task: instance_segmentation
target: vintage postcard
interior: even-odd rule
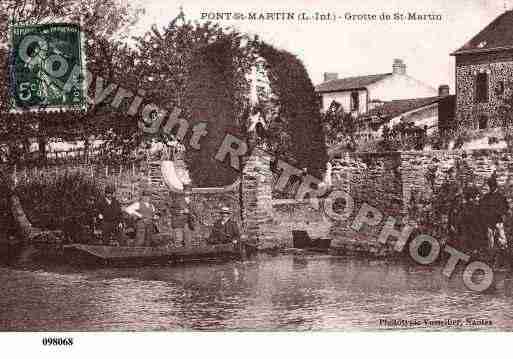
[[[78,337],[72,332],[287,332],[509,332],[513,331],[513,28],[513,1],[430,0],[408,1],[265,1],[63,0],[47,1],[1,0],[0,11],[0,329],[4,333],[37,332],[40,347],[73,347]]]

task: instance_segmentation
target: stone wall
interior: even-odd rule
[[[242,216],[245,226],[245,234],[248,240],[254,243],[257,243],[259,248],[267,248],[277,246],[278,239],[278,234],[273,231],[272,225],[273,221],[272,208],[272,186],[273,176],[270,168],[271,158],[269,154],[257,148],[252,153],[246,160],[242,176]]]
[[[386,216],[392,216],[398,219],[400,224],[409,217],[412,199],[430,194],[430,187],[426,175],[428,167],[437,166],[435,185],[440,187],[446,175],[444,170],[462,160],[462,152],[456,151],[404,152],[348,154],[332,160],[332,181],[334,189],[349,193],[354,200],[354,210],[350,218],[343,222],[335,222],[324,213],[322,200],[318,209],[309,200],[277,199],[272,197],[273,177],[270,167],[270,155],[257,149],[246,160],[242,175],[241,187],[228,191],[221,189],[193,189],[192,207],[198,218],[198,225],[193,235],[195,243],[202,243],[210,232],[211,226],[218,217],[220,207],[228,206],[234,209],[234,217],[239,223],[244,236],[262,249],[292,246],[292,230],[306,230],[311,238],[331,238],[333,246],[352,252],[385,256],[393,253],[391,247],[381,245],[376,241],[382,226],[364,226],[359,232],[352,229],[351,224],[363,202],[374,207]],[[115,183],[118,197],[125,205],[137,199],[143,186],[151,189],[153,201],[161,214],[159,226],[163,236],[171,236],[169,206],[181,194],[171,193],[163,181],[160,171],[160,164],[156,162],[146,166],[115,169],[96,168],[82,169],[86,175],[90,175],[103,185]],[[493,171],[497,172],[499,184],[509,198],[513,198],[513,153],[497,150],[466,151],[467,156],[465,160],[475,174],[475,183],[484,193],[486,180]]]
[[[457,110],[456,117],[459,125],[468,129],[477,129],[479,118],[485,115],[488,119],[488,127],[497,127],[502,125],[499,120],[497,110],[503,97],[503,93],[499,92],[500,81],[504,89],[509,85],[513,76],[513,53],[511,51],[495,54],[482,54],[458,56],[456,63],[456,91],[457,97],[456,102]],[[482,72],[488,73],[488,89],[489,101],[485,103],[476,103],[474,98],[475,94],[475,82],[477,74]]]
[[[401,215],[403,207],[403,191],[401,173],[401,154],[397,152],[385,152],[383,153],[349,153],[342,157],[332,160],[332,182],[335,190],[341,190],[350,194],[354,201],[354,209],[350,218],[342,222],[334,222],[329,231],[329,236],[332,240],[332,246],[351,252],[360,252],[366,254],[373,254],[377,256],[383,256],[390,253],[391,249],[383,246],[376,241],[379,233],[380,227],[363,226],[358,232],[351,228],[351,224],[362,204],[367,204],[377,209],[386,216],[392,216],[397,217]]]
[[[426,175],[429,167],[436,168],[435,187],[441,186],[447,175],[445,171],[451,167],[456,167],[465,161],[474,174],[473,182],[484,194],[487,190],[486,181],[495,170],[501,189],[513,205],[513,153],[501,150],[475,150],[466,152],[466,159],[461,151],[432,151],[371,154],[374,162],[369,163],[369,154],[347,154],[342,158],[332,160],[334,189],[350,193],[355,203],[353,214],[347,221],[334,223],[330,230],[329,235],[333,240],[332,244],[347,251],[369,253],[382,256],[393,253],[391,245],[384,246],[376,241],[384,221],[373,227],[364,225],[361,230],[356,231],[351,228],[351,224],[363,202],[380,210],[384,217],[391,216],[397,219],[400,229],[410,218],[413,205],[419,202],[422,197],[430,197],[432,191]]]
[[[271,157],[266,153],[257,149],[247,160],[243,171],[242,190],[243,216],[246,227],[246,235],[250,241],[257,241],[260,249],[292,247],[292,230],[305,230],[313,238],[328,238],[329,228],[331,223],[320,208],[314,208],[309,200],[297,200],[293,198],[272,198],[273,181],[277,179],[270,170],[270,163]]]
[[[356,205],[366,203],[390,215],[396,215],[401,212],[402,204],[401,158],[400,152],[385,152],[383,153],[369,153],[351,154],[346,157],[333,160],[332,181],[334,187],[345,191],[349,193],[355,201]]]
[[[284,247],[292,247],[293,243],[292,230],[302,230],[307,232],[310,238],[329,238],[329,230],[332,223],[322,210],[322,207],[316,207],[312,205],[309,200],[283,199],[273,199],[272,204],[272,221],[263,229],[274,233],[279,241],[279,246]]]
[[[486,191],[486,181],[495,170],[498,177],[498,182],[507,197],[513,197],[511,182],[513,179],[513,153],[503,150],[475,150],[473,151],[465,151],[466,159],[462,158],[463,151],[439,151],[417,152],[405,152],[401,154],[402,164],[401,168],[403,185],[403,200],[405,206],[410,200],[412,195],[423,193],[430,190],[426,177],[427,168],[434,163],[433,159],[435,158],[439,161],[436,165],[437,168],[435,185],[440,186],[445,177],[444,170],[457,165],[457,161],[464,161],[468,164],[475,176],[473,184],[480,188],[483,193]]]

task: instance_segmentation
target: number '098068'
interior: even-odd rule
[[[42,344],[46,346],[72,346],[73,344],[73,338],[66,338],[48,337],[44,337],[42,340]]]

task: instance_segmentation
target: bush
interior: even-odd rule
[[[70,236],[80,232],[80,226],[89,224],[94,216],[94,204],[102,198],[103,194],[102,188],[98,182],[80,170],[66,170],[61,172],[53,173],[42,171],[37,175],[33,176],[19,182],[15,191],[29,220],[33,226],[46,230],[62,230]],[[0,230],[6,234],[12,234],[15,227],[10,211],[6,190],[0,190],[0,211],[2,215],[0,221],[7,224]]]
[[[288,51],[280,50],[261,41],[257,53],[266,60],[271,90],[279,100],[280,114],[288,120],[287,132],[290,137],[290,150],[293,156],[298,162],[297,168],[308,168],[309,173],[320,178],[325,170],[328,159],[323,127],[318,102],[313,85],[304,65],[300,59]]]

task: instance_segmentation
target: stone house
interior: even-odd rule
[[[401,59],[395,59],[392,66],[392,72],[388,73],[342,78],[338,79],[338,74],[334,73],[324,73],[324,82],[316,86],[315,90],[319,97],[321,109],[326,111],[334,100],[340,104],[344,112],[353,114],[356,117],[367,112],[374,107],[379,105],[383,102],[404,99],[427,97],[437,96],[437,90],[430,86],[408,75],[406,71],[406,65]]]
[[[472,130],[484,130],[490,128],[504,126],[498,112],[501,102],[507,92],[506,89],[512,85],[513,77],[513,11],[505,11],[459,49],[450,54],[455,57],[456,87],[456,116],[457,126]]]

